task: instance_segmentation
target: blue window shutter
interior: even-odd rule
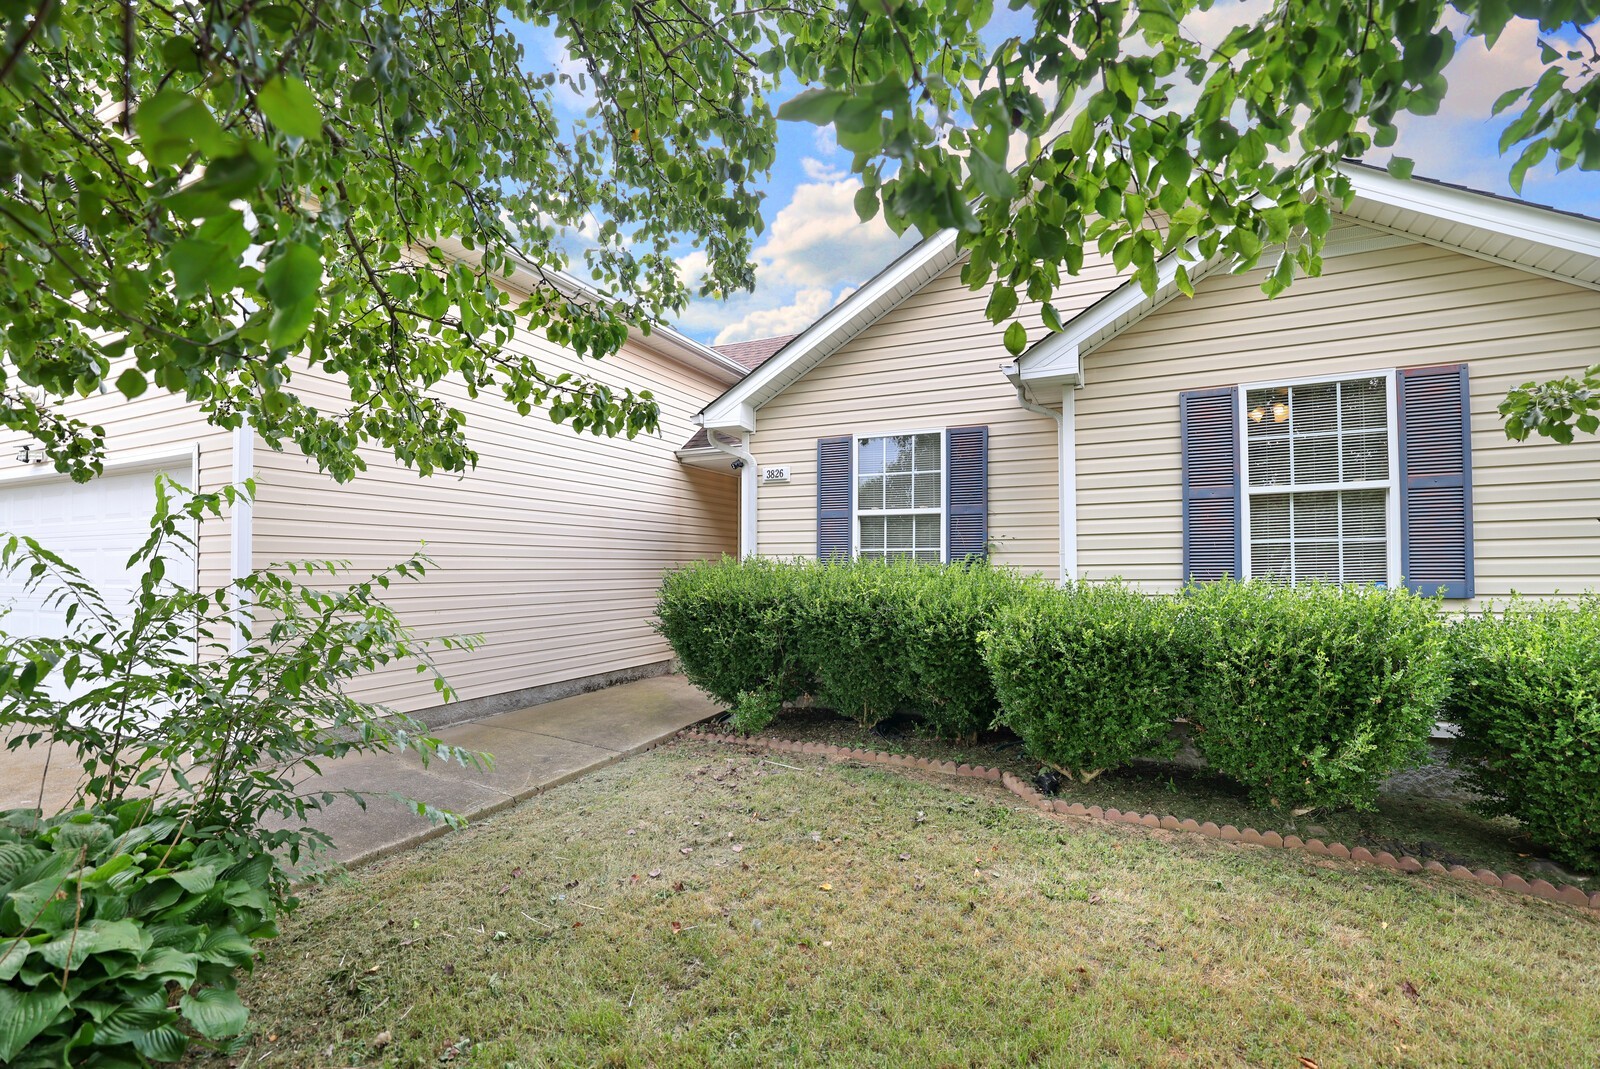
[[[1469,384],[1466,364],[1403,369],[1399,373],[1397,408],[1400,468],[1401,572],[1408,589],[1427,596],[1440,595],[1446,598],[1472,598],[1474,591]]]
[[[984,426],[949,427],[946,432],[946,496],[948,561],[986,557],[988,540],[987,521],[987,458],[988,428]]]
[[[849,436],[818,439],[817,448],[818,489],[817,494],[817,556],[819,560],[848,560],[852,554],[851,484],[853,439]]]
[[[1180,392],[1180,426],[1182,469],[1183,573],[1185,582],[1206,582],[1242,576],[1242,516],[1238,414],[1238,391],[1232,387]]]

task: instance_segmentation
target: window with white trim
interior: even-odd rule
[[[860,557],[881,559],[906,557],[935,562],[943,560],[943,433],[936,432],[856,438],[855,489],[856,550]]]
[[[1394,426],[1392,376],[1386,373],[1325,381],[1242,387],[1246,489],[1245,528],[1246,572],[1250,577],[1291,584],[1318,581],[1333,583],[1387,585],[1392,573],[1393,523],[1397,486],[1391,447]]]

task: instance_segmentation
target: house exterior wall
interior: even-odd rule
[[[1259,289],[1265,272],[1208,277],[1193,297],[1165,305],[1084,358],[1085,385],[1076,395],[1080,574],[1089,579],[1120,577],[1154,590],[1174,590],[1181,582],[1182,547],[1178,392],[1260,381],[1465,362],[1470,375],[1476,588],[1479,599],[1504,598],[1514,591],[1537,597],[1600,589],[1600,440],[1582,437],[1572,445],[1507,440],[1496,407],[1509,390],[1528,381],[1571,373],[1600,360],[1600,292],[1420,243],[1328,258],[1321,277],[1298,279],[1284,295],[1269,301]]]
[[[156,466],[164,468],[180,483],[203,492],[217,491],[232,481],[233,432],[209,425],[198,407],[173,394],[154,388],[131,400],[109,387],[106,393],[66,400],[60,410],[64,415],[105,429],[106,471],[143,470],[151,458],[160,457],[159,465],[151,465],[151,480]],[[198,533],[198,581],[202,589],[221,587],[230,581],[231,518],[225,509],[222,517],[204,520]],[[0,487],[18,484],[12,480],[64,478],[47,465],[25,471],[11,459],[29,440],[26,435],[0,434],[0,464],[9,470],[0,475]],[[191,462],[183,455],[198,453],[198,480],[191,475]]]
[[[1054,420],[1023,409],[999,367],[1012,359],[1001,342],[1005,324],[995,325],[983,316],[988,290],[970,291],[959,279],[959,265],[944,272],[758,410],[750,449],[761,465],[790,465],[791,481],[757,488],[757,553],[773,558],[810,557],[816,553],[817,439],[834,435],[927,430],[977,424],[989,426],[988,521],[993,561],[1054,579],[1059,576],[1058,428]],[[1091,258],[1080,275],[1066,281],[1054,304],[1066,319],[1114,288],[1117,279],[1110,263]],[[1039,336],[1037,306],[1024,303],[1016,315]]]
[[[477,467],[462,475],[420,477],[379,448],[361,451],[369,467],[348,484],[337,484],[297,451],[255,450],[258,485],[253,544],[256,566],[304,558],[348,561],[359,577],[423,550],[437,565],[421,583],[399,582],[385,596],[402,620],[425,636],[480,633],[485,643],[473,653],[444,653],[438,663],[461,701],[475,701],[659,664],[671,658],[669,647],[650,627],[656,590],[662,571],[681,562],[737,551],[737,479],[679,464],[673,450],[693,432],[690,416],[725,387],[631,341],[620,353],[581,369],[616,388],[652,391],[660,407],[660,434],[634,438],[579,435],[538,408],[525,418],[488,393],[471,400],[461,387],[443,383],[437,391],[466,415],[468,438],[481,457]],[[441,702],[426,678],[403,666],[374,675],[357,695],[412,713],[435,709]],[[531,348],[545,371],[580,370],[574,354],[524,331],[512,345]],[[292,385],[302,396],[337,410],[344,403],[332,381],[303,373]]]

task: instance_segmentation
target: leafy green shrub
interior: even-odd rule
[[[669,640],[689,681],[734,710],[733,724],[746,732],[768,724],[782,704],[811,693],[818,703],[869,727],[905,707],[922,714],[934,732],[951,737],[969,736],[987,726],[996,703],[976,638],[999,607],[1023,586],[1011,573],[979,564],[937,565],[907,561],[795,562],[725,560],[687,565],[666,575],[659,594],[657,629]]]
[[[1181,634],[1174,600],[1147,596],[1120,584],[1079,584],[1064,589],[1040,588],[1001,610],[983,645],[1002,708],[997,722],[1019,734],[1032,756],[1070,777],[1086,781],[1141,756],[1169,756],[1175,747],[1173,724],[1187,709],[1191,649]]]
[[[1193,690],[1196,747],[1214,769],[1246,787],[1258,803],[1304,809],[1342,805],[1369,806],[1385,776],[1421,758],[1450,685],[1445,628],[1434,601],[1401,591],[1315,585],[1291,589],[1259,583],[1222,582],[1190,587],[1180,599],[1198,645],[1201,665]]]
[[[289,565],[252,574],[215,591],[188,591],[164,579],[194,559],[188,531],[238,493],[191,496],[160,476],[150,537],[128,564],[140,576],[130,604],[115,608],[68,563],[28,537],[0,540],[0,572],[14,573],[63,623],[62,637],[0,636],[0,735],[11,749],[49,742],[58,769],[64,752],[83,774],[67,813],[46,819],[32,810],[0,815],[0,1063],[19,1066],[138,1065],[179,1059],[192,1039],[223,1043],[243,1029],[246,1013],[234,992],[234,971],[253,961],[252,940],[272,936],[275,910],[292,907],[291,866],[306,872],[330,839],[310,821],[340,794],[365,802],[359,791],[319,789],[314,779],[323,763],[348,754],[405,751],[482,767],[485,758],[432,739],[418,721],[351,698],[345,685],[398,660],[431,673],[443,701],[453,695],[428,658],[432,644],[416,638],[381,600],[392,582],[422,578],[428,563],[421,556],[345,586],[338,564]],[[456,821],[424,803],[408,802],[420,814]],[[470,649],[472,641],[448,639],[436,645]],[[326,586],[301,584],[313,574]]]
[[[128,564],[140,579],[129,605],[114,610],[74,567],[32,539],[12,536],[0,543],[0,571],[24,574],[26,588],[62,614],[64,637],[17,637],[0,632],[0,724],[12,749],[49,740],[84,772],[71,807],[110,811],[133,796],[151,799],[158,813],[191,828],[220,828],[241,855],[269,853],[295,865],[313,860],[330,842],[309,820],[341,794],[363,801],[357,792],[305,790],[322,763],[348,754],[411,751],[426,763],[435,758],[482,766],[484,756],[444,745],[414,719],[351,697],[345,685],[388,665],[405,661],[431,676],[442,701],[454,695],[429,658],[433,648],[472,648],[475,639],[419,640],[381,599],[393,582],[421,580],[430,563],[420,555],[355,583],[316,588],[300,580],[340,577],[345,568],[332,562],[287,564],[253,573],[217,590],[189,590],[166,581],[165,575],[192,561],[195,547],[187,531],[237,497],[234,487],[220,494],[192,495],[160,475],[150,537]],[[275,867],[269,875],[274,894],[287,895],[288,870]],[[452,818],[423,804],[401,799],[431,818]]]
[[[1446,716],[1462,730],[1452,757],[1468,771],[1469,782],[1484,799],[1482,808],[1490,815],[1512,815],[1558,859],[1591,872],[1600,869],[1600,597],[1590,595],[1577,604],[1512,602],[1499,617],[1490,612],[1450,627],[1455,674]]]
[[[815,702],[868,728],[897,713],[912,693],[897,619],[911,588],[913,563],[864,560],[851,562],[801,563],[791,566],[792,594],[797,603],[799,656],[815,683]]]
[[[977,561],[935,568],[917,566],[906,597],[901,600],[894,621],[903,657],[909,694],[908,700],[933,734],[946,739],[969,740],[991,726],[1000,707],[980,636],[994,627],[999,613],[1035,586],[1010,571]]]
[[[806,693],[812,684],[798,657],[797,642],[800,624],[791,565],[759,559],[742,562],[726,557],[719,561],[694,562],[666,573],[658,592],[656,630],[668,640],[688,681],[731,709],[751,700],[755,707],[775,708]]]
[[[109,811],[73,812],[42,821],[31,813],[11,812],[0,818],[0,1064],[25,1069],[82,1064],[132,1066],[179,1061],[193,1042],[226,1049],[245,1027],[247,1012],[235,992],[236,970],[253,965],[254,941],[275,936],[276,904],[267,889],[273,860],[266,854],[243,855],[219,839],[200,835],[170,816],[152,816],[149,802],[126,802]]]

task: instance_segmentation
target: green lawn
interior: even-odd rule
[[[1600,920],[1584,912],[1472,886],[1184,836],[1046,817],[983,785],[786,756],[767,759],[701,744],[679,744],[618,764],[468,829],[358,872],[351,883],[312,891],[245,988],[257,1035],[237,1061],[253,1066],[832,1065],[918,1066],[1017,1065],[1592,1065],[1600,1048]]]

